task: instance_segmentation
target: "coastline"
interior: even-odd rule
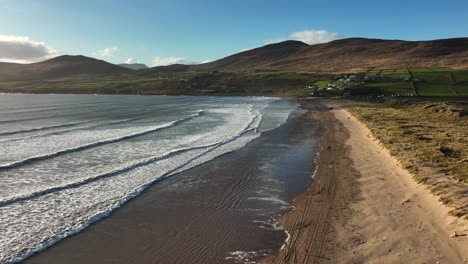
[[[47,249],[25,260],[24,263],[196,263],[228,263],[251,262],[280,249],[287,237],[283,229],[276,224],[277,217],[292,209],[287,202],[296,194],[302,192],[309,183],[311,174],[315,169],[311,162],[315,157],[315,145],[319,145],[314,131],[318,132],[316,121],[298,111],[290,116],[287,122],[278,128],[267,132],[244,147],[154,184],[137,197],[113,212],[110,216],[95,223],[83,231],[67,238]]]
[[[318,155],[315,161],[317,168],[309,189],[293,198],[292,203],[296,209],[284,215],[279,219],[280,223],[290,235],[290,239],[283,249],[276,254],[262,259],[261,263],[319,263],[323,261],[327,263],[332,260],[329,251],[333,246],[332,235],[329,233],[334,233],[331,220],[336,218],[341,210],[347,208],[352,194],[350,186],[355,185],[356,171],[350,170],[352,163],[346,152],[344,142],[349,136],[342,125],[335,121],[333,115],[316,99],[306,99],[301,102],[310,109],[309,114],[320,123],[320,145],[318,149]],[[341,174],[345,177],[337,177]]]
[[[327,100],[319,99],[299,100],[308,112],[287,122],[285,126],[268,133],[267,137],[254,142],[243,148],[181,174],[183,184],[188,184],[175,195],[166,193],[164,188],[179,188],[180,184],[173,178],[157,184],[107,218],[93,225],[84,231],[66,239],[46,250],[27,259],[24,263],[81,263],[86,262],[121,263],[157,261],[161,263],[182,263],[189,260],[193,262],[242,263],[259,261],[263,263],[375,263],[400,262],[419,263],[423,262],[464,263],[468,256],[468,226],[461,220],[448,215],[449,208],[443,205],[422,185],[416,184],[411,174],[374,138],[366,126],[345,110]],[[259,174],[255,169],[266,163],[274,164],[275,180],[286,180],[289,189],[280,196],[265,200],[246,195],[256,183],[250,186],[246,184]],[[256,206],[268,200],[274,208],[285,207],[277,212],[281,215],[276,226],[276,217],[259,220],[246,211],[236,215],[235,211],[247,205]],[[313,137],[316,122],[320,124],[321,143],[314,149]],[[262,156],[270,153],[276,144],[278,153],[263,161]],[[205,183],[213,181],[208,190],[196,186],[198,181]],[[250,173],[248,177],[239,181],[236,174]],[[285,201],[291,201],[295,209],[291,211]],[[453,238],[449,237],[455,229],[460,236]],[[228,181],[218,182],[219,176],[227,177]],[[297,178],[287,178],[298,173],[304,174]],[[202,178],[194,180],[191,174]],[[176,239],[167,242],[167,237]],[[267,231],[258,233],[259,228]]]
[[[468,225],[464,220],[448,215],[450,208],[444,205],[424,186],[415,182],[410,172],[402,168],[400,164],[372,135],[368,128],[343,108],[321,99],[322,106],[315,116],[320,122],[322,135],[317,162],[318,169],[314,181],[308,189],[294,198],[293,204],[297,209],[282,216],[279,221],[291,235],[289,243],[277,254],[263,259],[261,263],[425,263],[465,263],[468,257]],[[459,236],[451,238],[452,231],[456,231]]]

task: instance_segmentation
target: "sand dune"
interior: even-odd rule
[[[291,235],[290,243],[278,255],[265,259],[265,263],[437,263],[465,263],[468,258],[468,224],[462,220],[448,215],[449,208],[445,206],[422,185],[416,183],[409,172],[401,167],[397,160],[375,140],[370,131],[347,111],[334,105],[327,105],[332,108],[330,112],[322,108],[317,115],[325,131],[322,140],[322,147],[318,160],[318,170],[312,187],[294,200],[296,210],[283,216],[282,223]],[[456,231],[459,236],[451,238],[452,231]]]

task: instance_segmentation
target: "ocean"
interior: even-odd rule
[[[146,189],[164,179],[170,177],[173,183],[181,173],[245,146],[262,135],[283,125],[291,114],[301,114],[297,103],[277,98],[257,97],[219,97],[96,95],[54,95],[0,94],[0,263],[17,262],[60,241],[64,238],[83,230],[93,223],[105,217],[131,199],[138,196]],[[257,198],[272,201],[280,208],[289,206],[286,202],[266,196]]]

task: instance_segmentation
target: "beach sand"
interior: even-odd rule
[[[318,124],[310,115],[297,113],[292,115],[284,126],[266,133],[243,148],[219,157],[211,161],[156,183],[140,195],[112,213],[109,217],[101,220],[79,233],[63,240],[42,252],[27,259],[24,263],[81,263],[243,263],[255,261],[265,255],[272,254],[280,249],[287,237],[284,231],[276,225],[275,219],[292,208],[287,202],[296,194],[303,192],[308,184],[314,171],[315,147],[318,143]]]
[[[465,222],[448,215],[449,209],[443,205],[422,185],[416,184],[410,173],[402,168],[394,157],[374,139],[368,129],[346,111],[324,100],[311,99],[301,101],[304,107],[312,110],[298,118],[292,118],[284,126],[265,135],[243,148],[156,184],[107,218],[93,225],[87,229],[28,259],[25,263],[253,263],[257,261],[266,263],[464,263],[468,255],[468,229]],[[258,195],[259,190],[280,190],[270,204],[252,198]],[[272,222],[271,215],[262,222],[256,210],[281,215],[278,223],[286,229],[288,236]],[[317,123],[320,123],[321,140],[316,153]],[[281,209],[282,200],[289,200],[296,207],[291,212],[287,204]],[[460,236],[453,238],[449,237],[455,229]]]
[[[329,103],[316,113],[322,127],[321,149],[317,161],[318,170],[315,176],[315,181],[307,191],[297,196],[293,203],[297,209],[281,217],[280,222],[291,235],[289,244],[277,254],[263,259],[263,263],[466,263],[468,256],[468,229],[466,223],[462,220],[448,215],[449,208],[445,206],[423,185],[417,184],[410,173],[402,168],[396,159],[376,140],[365,126],[345,110]],[[451,238],[452,231],[456,231],[459,236]]]

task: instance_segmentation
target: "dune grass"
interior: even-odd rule
[[[390,100],[382,103],[363,101],[342,100],[338,102],[367,125],[373,133],[401,162],[406,168],[413,172],[418,181],[428,184],[433,192],[440,196],[441,201],[450,204],[454,208],[450,213],[456,216],[468,216],[468,138],[467,134],[468,120],[468,103],[426,102],[413,102]],[[429,173],[423,168],[429,168],[438,173]]]

